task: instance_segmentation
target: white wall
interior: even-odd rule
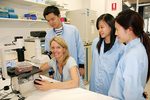
[[[82,9],[87,8],[91,9],[90,8],[91,3],[90,5],[91,1],[91,0],[81,0],[82,2],[81,1],[82,5]]]
[[[92,10],[97,11],[97,16],[101,16],[100,15],[105,13],[109,13],[115,16],[121,11],[122,11],[122,0],[55,0],[59,3],[58,4],[62,5],[67,4],[66,8],[68,8],[70,10],[74,10],[87,8]],[[116,10],[112,11],[112,3],[116,3]]]
[[[62,5],[66,5],[65,9],[66,8],[70,10],[73,10],[85,8],[89,8],[89,9],[97,11],[97,16],[101,16],[100,15],[107,12],[113,14],[114,16],[119,13],[122,9],[122,0],[55,0],[59,3],[58,4]],[[4,23],[0,22],[0,40],[1,38],[0,42],[1,44],[1,41],[7,41],[12,40],[7,38],[12,37],[14,36],[12,35],[22,35],[26,37],[29,36],[30,31],[35,30],[43,30],[47,28],[49,28],[49,26],[43,25],[47,23],[35,23],[32,25],[28,26],[28,24],[26,24],[31,22],[26,22],[22,24],[23,23],[18,23],[18,22],[11,26],[10,24],[9,26],[9,22],[5,23],[4,21]],[[30,8],[27,7],[29,6],[24,6],[17,4],[11,4],[10,2],[9,6],[17,7],[16,12],[19,13],[17,12],[23,13],[23,11],[27,11],[26,12],[29,10],[30,12]],[[116,11],[111,11],[111,3],[112,3],[115,2],[117,3],[117,7]],[[40,10],[41,6],[40,7],[35,7],[33,6],[32,5],[32,10],[36,9],[36,8],[40,11],[38,13],[42,14],[43,12],[43,10]],[[7,5],[7,2],[6,4],[4,0],[3,2],[0,2],[2,7]],[[7,37],[6,38],[6,39],[3,38]],[[34,27],[35,26],[37,27]]]
[[[46,24],[48,23],[40,22],[36,22],[20,21],[14,21],[0,20],[0,43],[9,43],[13,40],[14,36],[24,36],[25,39],[26,37],[30,36],[30,31],[33,31],[40,30],[38,31],[45,30],[50,27]],[[23,5],[16,2],[17,3],[10,2],[11,0],[9,1],[0,1],[1,7],[11,7],[15,9],[16,14],[19,14],[19,17],[22,17],[24,13],[35,12],[42,17],[44,6],[40,6],[27,4]],[[61,7],[61,5],[63,6],[65,5],[66,6],[65,8],[72,10],[77,9],[81,9],[82,7],[82,0],[56,0]],[[68,5],[66,5],[64,4],[66,4]]]
[[[101,16],[100,15],[105,13],[109,13],[115,16],[121,11],[122,11],[122,0],[55,0],[59,3],[57,4],[63,5],[67,4],[68,5],[64,8],[67,8],[69,10],[74,10],[87,8],[93,10],[97,12],[97,16]],[[116,5],[117,7],[115,11],[112,11],[112,3],[116,3],[118,5]]]
[[[105,13],[106,9],[105,11],[106,1],[107,0],[91,0],[90,3],[90,8],[93,10],[97,11],[97,16],[99,16],[104,13]]]
[[[114,17],[118,15],[117,14],[121,11],[122,11],[122,0],[106,0],[106,4],[105,8],[107,8],[106,11],[106,13],[109,13],[113,15]],[[112,3],[115,3],[116,5],[116,10],[112,10]]]
[[[83,8],[82,7],[82,0],[55,0],[57,3],[58,4],[61,6],[65,6],[64,5],[67,7],[64,7],[70,10],[74,10]],[[87,0],[85,0],[85,1],[86,1]]]
[[[1,43],[4,44],[11,43],[14,39],[15,36],[24,36],[22,37],[27,38],[29,35],[30,37],[30,31],[36,31],[40,30],[39,31],[47,29],[45,28],[0,28],[0,45]]]
[[[97,11],[97,16],[99,16],[104,13],[109,13],[115,16],[122,10],[122,0],[54,0],[57,1],[58,4],[64,6],[65,4],[65,8],[67,8],[69,10],[74,10],[87,8],[92,10]],[[116,3],[116,7],[117,7],[115,11],[112,11],[112,3]]]
[[[48,25],[46,22],[38,21],[32,21],[18,20],[4,19],[0,19],[0,43],[10,43],[12,40],[13,42],[14,36],[24,36],[25,39],[28,36],[30,36],[30,31],[34,31],[39,30],[39,31],[44,30],[50,27]],[[3,0],[4,1],[0,1],[1,6],[0,7],[8,7],[13,8],[15,9],[15,13],[18,14],[19,18],[22,18],[24,13],[35,12],[40,16],[37,17],[42,17],[43,9],[45,8],[44,6],[40,6],[40,4],[37,8],[37,5],[25,4],[26,3],[22,4],[20,3],[22,2],[15,2],[14,4],[14,2],[10,0],[11,1],[7,1]]]
[[[93,10],[97,11],[97,15],[100,16],[101,14],[108,13],[113,14],[111,15],[116,16],[121,10],[122,12],[122,0],[91,0],[90,3],[90,8]],[[112,3],[116,3],[116,10],[113,11],[112,8]]]

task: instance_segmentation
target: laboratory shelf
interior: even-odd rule
[[[35,28],[39,28],[43,27],[47,28],[50,26],[46,23],[48,22],[44,20],[42,20],[43,16],[42,13],[45,7],[49,5],[53,5],[56,4],[54,1],[50,2],[47,4],[36,2],[35,2],[32,0],[0,0],[0,5],[1,3],[2,7],[14,8],[15,9],[15,13],[18,15],[19,19],[7,18],[0,18],[0,27],[3,28],[9,27],[10,28],[32,28],[30,27]],[[24,19],[23,15],[28,13],[34,13],[36,14],[38,19],[37,20],[25,19]],[[60,10],[61,11],[65,11],[68,10],[63,8],[65,7],[57,5],[56,5]]]
[[[37,20],[25,19],[19,19],[7,18],[0,18],[1,23],[2,21],[7,22],[7,21],[10,22],[17,21],[22,22],[20,21],[25,22],[34,22],[47,23],[47,21],[43,20]]]
[[[17,28],[15,27],[20,28],[18,27],[23,28],[30,28],[31,27],[36,28],[40,28],[41,26],[44,27],[48,27],[48,26],[47,22],[43,20],[44,21],[40,20],[34,20],[20,19],[5,18],[0,18],[0,27],[3,28],[7,28],[5,27],[12,28]]]
[[[13,3],[25,6],[26,6],[30,7],[28,8],[33,7],[31,8],[36,7],[40,7],[45,8],[45,7],[50,5],[54,5],[56,4],[55,1],[52,1],[47,4],[38,2],[36,2],[29,0],[4,0],[7,2]],[[56,5],[61,11],[66,11],[69,9],[66,9],[62,6],[58,5]]]
[[[13,3],[22,5],[27,6],[33,6],[46,7],[47,5],[47,4],[35,2],[30,0],[31,1],[27,0],[6,0],[4,1],[12,2]]]

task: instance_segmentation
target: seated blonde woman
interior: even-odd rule
[[[68,47],[65,41],[59,36],[55,36],[50,42],[50,46],[52,53],[53,57],[50,62],[44,64],[40,67],[42,71],[49,70],[47,69],[53,68],[54,70],[53,78],[56,80],[61,81],[59,82],[50,83],[49,81],[46,80],[38,81],[35,81],[41,85],[35,85],[37,89],[45,91],[45,90],[54,89],[67,89],[71,88],[82,87],[84,88],[83,82],[81,78],[80,77],[78,69],[77,64],[74,58],[69,55],[69,52]]]

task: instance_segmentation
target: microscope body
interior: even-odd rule
[[[33,89],[35,89],[35,87],[33,85],[33,80],[39,77],[39,73],[40,71],[38,67],[33,67],[36,69],[34,69],[35,71],[31,73],[25,73],[28,71],[28,72],[32,70],[32,69],[30,70],[25,70],[28,69],[27,67],[25,68],[26,65],[29,65],[30,66],[28,62],[24,61],[25,57],[24,59],[24,53],[25,49],[24,45],[24,41],[23,37],[15,37],[15,39],[12,44],[8,44],[2,45],[1,43],[0,48],[0,58],[2,65],[2,69],[1,67],[2,72],[1,74],[4,80],[1,81],[5,81],[10,80],[12,84],[13,89],[17,91],[21,91],[19,92],[24,93]],[[8,69],[9,69],[7,65],[6,62],[7,64],[7,58],[6,56],[8,51],[16,51],[17,53],[17,57],[16,66],[11,69],[11,71],[9,70],[9,72],[13,72],[13,75],[12,76],[8,75]],[[21,72],[19,74],[17,73],[16,75],[16,69]],[[22,68],[17,68],[18,66],[22,66]],[[15,72],[15,76],[14,74]]]

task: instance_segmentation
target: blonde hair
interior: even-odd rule
[[[65,49],[64,55],[62,59],[62,63],[61,61],[63,67],[66,63],[70,55],[69,52],[67,44],[63,38],[59,36],[56,36],[52,38],[50,42],[50,45],[51,47],[51,43],[54,41],[58,43],[61,47]]]

